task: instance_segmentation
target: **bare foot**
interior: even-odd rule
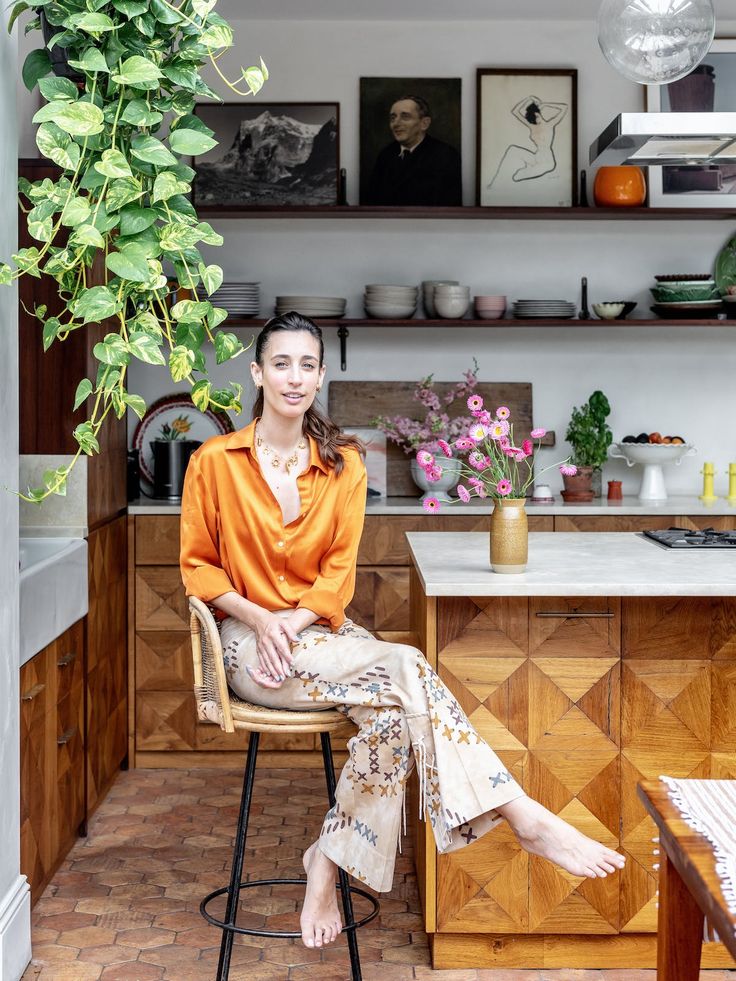
[[[300,920],[303,944],[308,948],[319,947],[334,941],[341,932],[342,925],[336,897],[335,879],[336,865],[322,853],[316,841],[304,852],[303,863],[307,878],[306,892]]]
[[[574,875],[592,878],[604,877],[623,868],[625,864],[625,857],[585,835],[529,797],[522,797],[498,808],[499,813],[508,821],[520,844],[526,851],[549,860]]]

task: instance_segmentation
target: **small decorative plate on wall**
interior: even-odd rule
[[[157,399],[148,409],[144,417],[138,424],[133,435],[132,448],[138,452],[140,473],[149,483],[153,483],[153,452],[150,445],[152,440],[175,438],[197,440],[202,442],[215,435],[231,433],[235,430],[230,417],[226,412],[217,412],[208,408],[204,413],[197,409],[189,395],[181,394],[174,394]]]

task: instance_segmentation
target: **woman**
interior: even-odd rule
[[[258,338],[251,373],[258,392],[251,424],[240,431],[208,440],[190,460],[183,497],[181,567],[187,593],[214,605],[226,615],[221,630],[229,683],[234,691],[247,700],[273,707],[299,708],[334,705],[359,726],[337,786],[335,806],[326,814],[319,838],[303,854],[307,885],[301,921],[303,943],[310,948],[332,942],[342,929],[334,882],[338,864],[379,892],[391,889],[405,785],[415,759],[419,770],[421,815],[428,812],[440,852],[461,848],[506,818],[524,849],[555,861],[573,874],[595,878],[623,868],[624,858],[581,834],[526,795],[468,721],[459,705],[417,649],[379,641],[344,616],[355,585],[357,551],[364,519],[366,476],[359,442],[343,434],[313,404],[325,376],[321,330],[309,320],[293,312],[269,321]]]
[[[510,178],[515,182],[539,178],[556,171],[557,163],[553,147],[556,128],[567,114],[567,105],[563,103],[543,102],[534,95],[523,98],[511,111],[513,116],[528,128],[530,140],[535,150],[512,143],[505,151],[494,176],[488,185],[490,189],[498,179],[502,177],[502,183]]]

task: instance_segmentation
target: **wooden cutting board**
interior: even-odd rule
[[[368,427],[377,415],[390,416],[400,415],[421,419],[426,411],[413,397],[417,382],[331,381],[328,388],[328,409],[330,417],[341,427]],[[514,428],[514,436],[517,443],[528,436],[533,426],[532,383],[480,382],[474,390],[484,398],[484,404],[492,411],[502,404],[509,407]],[[411,457],[390,440],[387,445],[387,492],[389,496],[418,496],[418,490],[411,477],[409,462]],[[469,414],[464,400],[459,400],[448,410],[451,418]],[[434,388],[440,398],[455,387],[456,382],[436,382]],[[541,441],[545,445],[554,445],[554,433],[550,433]]]

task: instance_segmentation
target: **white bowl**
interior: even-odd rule
[[[373,284],[367,284],[364,289],[368,293],[372,293],[376,292],[387,293],[418,294],[418,287],[414,286]]]
[[[416,309],[415,305],[407,305],[383,303],[373,303],[365,302],[365,310],[369,316],[379,319],[387,318],[408,319],[414,315]]]
[[[592,307],[597,316],[603,319],[614,319],[620,315],[624,310],[625,304],[621,303],[609,302],[611,303],[594,303]]]
[[[468,286],[458,285],[439,285],[434,288],[434,296],[443,295],[449,296],[464,295],[462,296],[469,295],[470,289]]]
[[[480,319],[502,319],[504,316],[506,311],[506,307],[494,308],[495,309],[485,308],[480,308],[476,307],[476,316]]]
[[[435,293],[434,304],[437,314],[441,317],[447,319],[461,319],[468,310],[470,305],[468,297],[446,297]]]
[[[678,444],[624,443],[612,443],[610,454],[613,458],[624,458],[632,464],[664,464],[679,461],[685,454],[694,452],[694,446],[688,443]],[[619,453],[613,453],[614,447]]]

